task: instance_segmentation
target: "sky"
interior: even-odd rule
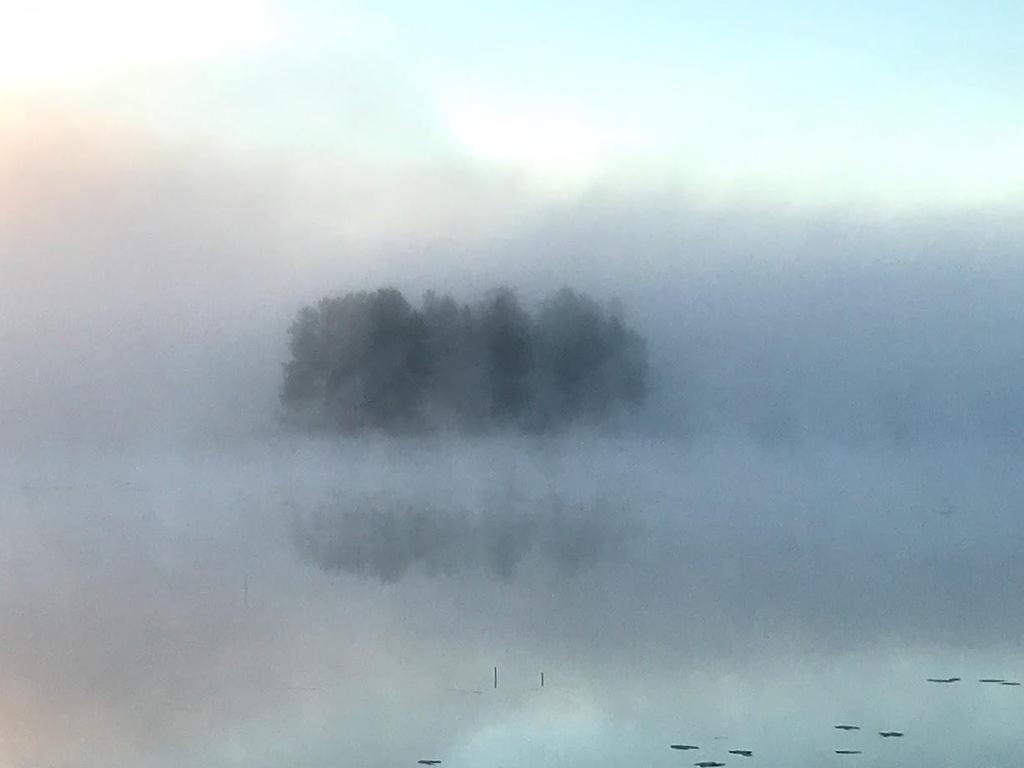
[[[23,100],[49,102],[178,142],[196,142],[222,151],[321,168],[326,157],[378,167],[479,165],[511,172],[548,191],[574,192],[599,181],[677,187],[708,198],[751,196],[802,206],[953,207],[1019,203],[1021,151],[1016,137],[1023,107],[1011,94],[1020,74],[1019,32],[1024,22],[1017,3],[849,3],[651,2],[639,9],[628,3],[313,3],[234,2],[130,3],[113,0],[85,4],[48,1],[36,3],[5,2],[0,63],[0,89],[12,110]]]
[[[723,757],[721,746],[755,749],[750,768],[829,763],[837,747],[863,748],[863,765],[1020,765],[1020,687],[984,687],[977,677],[1024,679],[1020,613],[1024,422],[1024,247],[1020,5],[1012,3],[564,2],[73,2],[0,2],[0,768],[398,766],[438,757],[446,767],[689,765],[669,743],[701,743],[703,758]],[[470,303],[506,283],[530,306],[565,285],[618,304],[650,346],[650,397],[631,425],[617,433],[311,437],[282,429],[279,394],[290,319],[320,297],[393,284],[415,303],[430,288]],[[862,734],[836,735],[840,721],[862,724]],[[949,688],[926,683],[932,676],[965,678]],[[885,728],[906,731],[903,741],[878,738]]]

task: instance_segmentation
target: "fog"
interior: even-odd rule
[[[0,510],[4,535],[0,544],[0,761],[6,765],[387,766],[438,757],[447,766],[679,764],[669,743],[701,744],[700,760],[750,747],[760,766],[833,759],[833,748],[862,749],[869,764],[1009,765],[1019,753],[1020,688],[978,685],[979,677],[1020,678],[1023,617],[1014,605],[1024,578],[1021,458],[1022,232],[1015,210],[903,212],[796,210],[754,201],[702,202],[692,194],[613,179],[588,194],[553,196],[485,166],[374,173],[358,168],[326,169],[327,182],[207,147],[168,146],[114,127],[57,122],[5,134],[0,175]],[[312,437],[283,427],[278,399],[289,321],[300,307],[326,295],[393,284],[412,297],[434,287],[471,302],[501,281],[530,301],[566,285],[619,303],[651,347],[650,397],[635,421],[612,430],[567,430],[543,437],[518,434]],[[833,724],[858,722],[861,735],[836,734]],[[925,679],[956,675],[964,681],[938,688]],[[888,728],[907,732],[896,744],[875,735]]]
[[[567,284],[600,300],[618,298],[648,341],[662,377],[655,383],[647,423],[679,435],[725,431],[772,442],[813,435],[843,442],[965,436],[1019,440],[1024,414],[1016,397],[1022,343],[1014,332],[1024,292],[1019,255],[1024,236],[1015,209],[894,214],[860,211],[797,211],[739,202],[714,206],[670,189],[657,194],[618,182],[586,195],[551,199],[527,195],[515,180],[477,168],[392,175],[393,198],[380,189],[388,180],[357,169],[316,184],[290,170],[203,151],[68,127],[8,138],[1,184],[4,199],[2,313],[4,367],[0,388],[5,438],[65,440],[232,433],[273,428],[288,322],[299,308],[325,295],[394,284],[413,299],[432,288],[471,302],[499,283],[515,287],[528,304]],[[443,202],[435,192],[440,183],[453,189]]]

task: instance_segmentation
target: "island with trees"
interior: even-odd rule
[[[566,287],[539,303],[532,313],[522,306],[515,292],[508,288],[493,289],[482,301],[460,304],[451,297],[428,292],[416,308],[397,289],[389,287],[325,298],[300,310],[288,330],[290,359],[285,362],[281,399],[288,421],[305,428],[349,433],[376,430],[395,434],[449,429],[484,431],[503,428],[542,433],[570,426],[615,424],[641,404],[647,394],[648,363],[646,341],[626,323],[621,311]]]

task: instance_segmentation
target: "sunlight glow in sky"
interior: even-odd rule
[[[1018,138],[1024,107],[1015,96],[1024,61],[1019,43],[1024,14],[1015,3],[849,3],[651,2],[639,9],[625,2],[578,3],[352,2],[148,2],[3,1],[0,5],[0,101],[53,99],[101,117],[107,115],[173,140],[193,140],[272,157],[349,160],[393,167],[471,163],[523,174],[541,185],[579,189],[609,179],[723,195],[755,195],[803,204],[865,202],[877,205],[986,205],[1020,201],[1024,152]]]

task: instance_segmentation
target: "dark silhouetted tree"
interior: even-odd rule
[[[313,421],[345,430],[378,427],[390,430],[403,430],[415,426],[420,400],[429,372],[424,321],[397,290],[388,288],[369,293],[363,292],[319,301],[315,308],[304,308],[289,329],[292,358],[285,366],[283,401],[294,410],[303,412]]]
[[[428,411],[427,422],[434,424],[458,424],[469,427],[483,424],[489,418],[489,403],[486,397],[485,372],[483,362],[483,341],[475,314],[469,306],[460,306],[449,296],[440,297],[429,291],[424,298],[422,313],[426,330],[427,357],[431,362],[431,372],[425,406]]]
[[[536,346],[539,365],[542,417],[545,424],[569,422],[580,420],[599,422],[621,405],[637,404],[645,398],[647,369],[645,344],[639,335],[626,328],[619,316],[604,310],[594,301],[568,288],[564,288],[541,305],[536,324]]]
[[[515,422],[522,416],[530,403],[533,395],[531,376],[534,366],[534,340],[530,320],[513,291],[504,287],[495,291],[484,304],[481,313],[487,381],[489,388],[491,415],[500,422]]]

